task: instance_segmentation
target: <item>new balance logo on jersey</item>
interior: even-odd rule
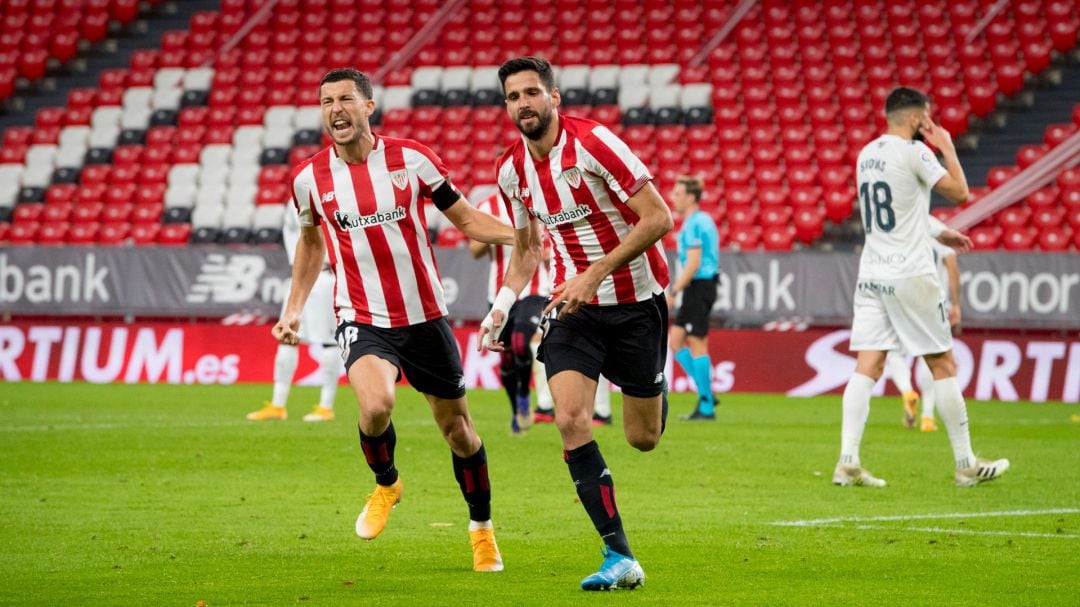
[[[360,215],[355,213],[338,210],[334,212],[334,218],[341,230],[349,231],[353,231],[361,229],[399,221],[406,217],[406,211],[404,207],[397,207],[391,211],[386,213],[378,212],[368,215]]]
[[[331,202],[335,199],[335,193],[332,191],[328,191],[322,195],[321,199],[324,204]]]
[[[531,196],[530,191],[528,187],[520,187],[518,190],[518,198],[523,200]]]
[[[390,173],[390,178],[396,189],[404,190],[408,182],[407,172],[404,169]]]
[[[562,178],[574,189],[578,188],[581,184],[581,173],[577,167],[572,167],[562,172]]]
[[[588,216],[592,213],[592,209],[588,206],[584,205],[578,205],[553,214],[545,214],[537,213],[536,215],[539,220],[548,226],[556,226],[577,221]]]

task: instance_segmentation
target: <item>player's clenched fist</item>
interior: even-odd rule
[[[299,340],[298,332],[300,323],[298,318],[287,320],[283,316],[275,325],[272,329],[272,334],[279,343],[287,345],[299,345]]]

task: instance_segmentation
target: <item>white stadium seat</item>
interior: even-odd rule
[[[179,110],[182,97],[184,92],[181,88],[172,88],[156,89],[151,99],[151,107],[154,109]]]
[[[223,167],[227,165],[230,154],[231,154],[232,146],[228,144],[211,144],[203,147],[199,155],[200,164],[204,170],[209,167]]]
[[[633,86],[618,90],[618,104],[621,109],[626,109],[645,106],[648,101],[650,90],[642,86]]]
[[[94,126],[89,135],[87,143],[90,148],[114,148],[119,137],[120,129],[116,124],[109,126]]]
[[[28,165],[22,176],[22,185],[25,187],[46,187],[51,183],[54,166],[50,163],[48,164],[37,164],[32,166]]]
[[[656,64],[649,67],[647,82],[650,86],[664,85],[671,83],[676,80],[679,73],[679,66],[676,64]]]
[[[589,90],[594,91],[600,89],[617,89],[620,69],[618,65],[598,65],[592,67],[589,76]]]
[[[280,105],[278,106],[272,106],[267,109],[264,115],[264,125],[269,129],[287,127],[291,127],[293,123],[293,118],[297,110],[296,106],[286,105]]]
[[[266,128],[263,132],[262,144],[264,148],[283,148],[288,149],[292,147],[292,142],[295,131],[291,125]]]
[[[19,164],[0,164],[0,186],[14,185],[17,189],[21,182],[21,177],[25,169],[23,165]]]
[[[164,196],[164,206],[167,208],[191,208],[194,206],[197,190],[194,183],[183,183],[181,184],[169,185]]]
[[[712,88],[711,84],[703,83],[686,84],[682,88],[680,96],[680,105],[685,109],[693,107],[711,107],[712,103],[711,98],[712,92]]]
[[[160,68],[155,72],[153,83],[156,90],[168,89],[181,89],[181,85],[185,77],[185,68],[173,68]]]
[[[649,106],[654,109],[670,107],[679,107],[680,100],[681,86],[677,84],[670,84],[649,88]]]
[[[199,182],[200,186],[214,186],[224,189],[229,182],[231,171],[230,167],[226,163],[215,165],[203,166],[200,172]]]
[[[387,87],[384,93],[382,108],[384,112],[392,109],[405,108],[411,107],[412,87],[406,86],[395,86],[391,87]]]
[[[38,144],[29,146],[26,153],[24,163],[28,170],[37,166],[47,166],[51,168],[54,166],[54,160],[58,150],[58,146],[53,144]]]
[[[440,89],[441,78],[444,71],[442,67],[432,66],[423,66],[415,69],[412,74],[410,82],[413,89],[432,89],[436,90]]]
[[[149,108],[150,102],[154,89],[150,87],[130,87],[124,91],[122,105],[125,109],[134,108]]]
[[[569,65],[557,70],[556,77],[556,84],[562,89],[589,89],[589,83],[590,67],[586,65]]]
[[[120,125],[122,129],[134,129],[143,130],[148,128],[152,110],[148,105],[143,107],[125,107],[121,116]]]
[[[61,147],[70,146],[75,144],[79,144],[86,148],[91,130],[89,126],[67,126],[62,129],[59,138],[58,142]]]
[[[213,68],[207,67],[200,67],[187,70],[183,79],[183,88],[186,90],[198,90],[205,91],[210,90],[214,72]]]
[[[102,106],[94,109],[91,116],[91,127],[96,129],[99,127],[118,127],[123,110],[121,106]]]
[[[231,207],[240,205],[247,206],[254,206],[254,202],[259,188],[253,183],[233,183],[229,187],[225,197],[225,207]]]
[[[383,96],[385,91],[385,87],[378,85],[372,85],[372,99],[376,104],[377,107],[380,107],[382,102]]]
[[[264,129],[262,126],[252,125],[244,125],[236,128],[233,137],[233,144],[234,148],[239,147],[244,147],[255,146],[261,149],[261,142]]]
[[[203,227],[217,228],[221,228],[224,212],[223,206],[217,205],[199,205],[197,204],[192,213],[191,219],[192,227],[196,229]]]
[[[293,126],[297,129],[322,129],[322,111],[321,107],[315,106],[304,106],[297,109],[293,117]]]
[[[459,90],[461,89],[468,90],[470,87],[471,76],[473,71],[471,67],[463,66],[445,68],[442,75],[441,84],[441,90]]]
[[[252,225],[253,229],[269,228],[280,228],[282,227],[287,204],[265,204],[256,206],[252,220]]]
[[[622,66],[619,71],[618,84],[620,89],[631,87],[641,87],[646,85],[650,69],[649,65],[636,64]]]
[[[241,228],[251,228],[255,209],[253,204],[247,205],[237,205],[227,206],[224,211],[222,218],[222,227],[227,229],[236,227]]]
[[[170,169],[167,178],[168,187],[190,184],[193,186],[197,183],[200,172],[200,165],[191,163],[174,164]]]
[[[20,187],[18,182],[10,181],[6,181],[0,178],[0,207],[13,207],[17,198]]]
[[[470,77],[470,81],[469,88],[471,92],[475,92],[479,90],[498,89],[500,85],[498,75],[498,66],[481,66],[473,68]]]
[[[230,168],[228,180],[229,186],[254,185],[258,182],[258,176],[261,168],[256,157],[255,160],[246,164],[233,164]]]
[[[195,200],[195,208],[206,206],[218,208],[223,208],[227,189],[223,184],[211,184],[209,185],[200,185],[196,193]]]
[[[57,168],[81,168],[84,163],[86,152],[85,146],[77,143],[67,146],[60,147],[54,160],[54,163]]]

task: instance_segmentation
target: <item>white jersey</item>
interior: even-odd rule
[[[502,285],[514,245],[491,245],[490,250],[490,268],[488,286],[488,301],[493,302]],[[537,296],[550,297],[551,280],[547,264],[542,260],[538,265],[533,277],[519,295],[519,300],[529,296]],[[478,209],[491,215],[506,225],[513,226],[509,211],[497,192],[482,201],[477,205]]]
[[[936,274],[927,221],[931,188],[948,173],[924,143],[886,134],[872,141],[863,148],[858,157],[856,168],[858,196],[866,238],[860,261],[859,279],[898,279],[927,274]]]

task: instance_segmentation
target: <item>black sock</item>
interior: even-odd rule
[[[477,452],[466,458],[462,458],[452,453],[454,473],[469,509],[470,520],[479,522],[488,521],[491,517],[491,492],[485,448],[482,444]]]
[[[367,436],[361,429],[359,433],[361,446],[367,462],[370,468],[375,474],[376,482],[380,485],[389,486],[394,484],[398,478],[398,472],[394,464],[394,450],[396,443],[396,434],[391,421],[384,432],[376,437]]]
[[[632,556],[616,504],[613,479],[595,441],[569,451],[564,451],[564,457],[577,490],[580,501],[585,508],[601,538],[609,548],[628,557]]]
[[[500,364],[499,368],[501,381],[509,398],[512,415],[516,412],[516,402],[519,392],[519,383],[517,371],[513,363],[511,352],[503,352],[501,356]]]
[[[523,365],[519,364],[516,369],[518,380],[518,393],[520,397],[528,397],[530,394],[530,384],[532,377],[532,362],[530,357],[527,364]]]

